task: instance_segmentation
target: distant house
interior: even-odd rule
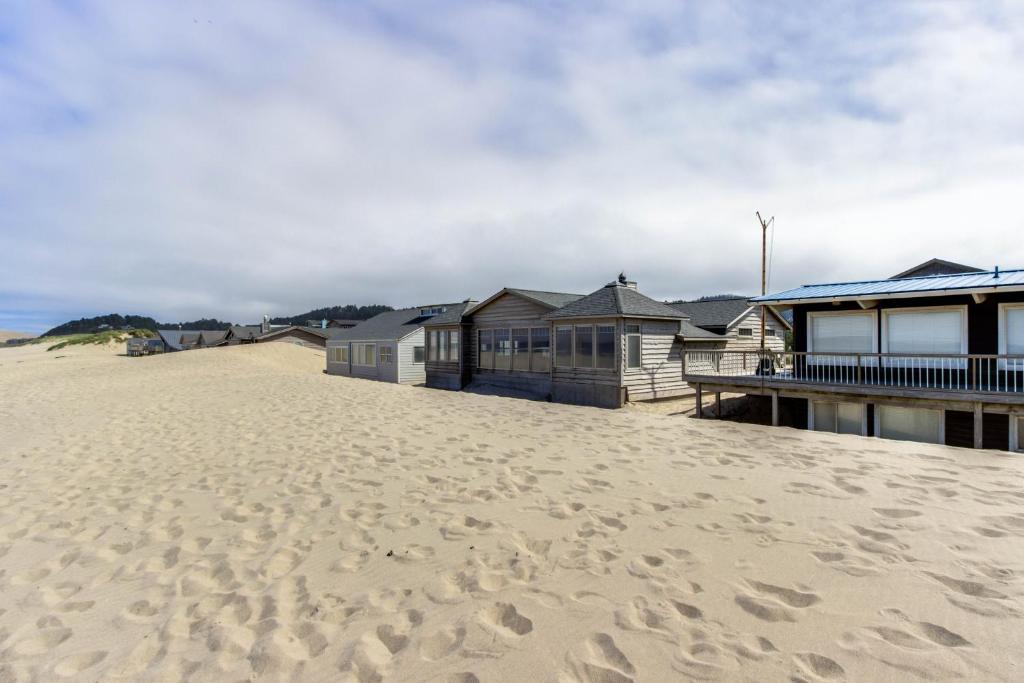
[[[314,349],[324,349],[330,339],[344,330],[335,328],[300,326],[293,325],[274,329],[267,333],[263,334],[256,340],[260,343],[273,342],[282,342],[295,344]]]
[[[761,345],[761,308],[750,303],[748,297],[732,297],[710,298],[693,301],[669,303],[669,305],[689,317],[689,322],[702,329],[723,336],[725,340],[724,349],[759,349]],[[782,351],[785,347],[785,333],[792,329],[790,323],[771,307],[766,307],[767,315],[765,322],[765,348],[776,351]]]
[[[915,266],[891,277],[888,279],[899,279],[924,276],[957,274],[983,272],[982,269],[972,266],[957,263],[937,258],[933,258]]]
[[[681,355],[683,344],[714,348],[725,345],[724,337],[691,325],[682,312],[639,293],[636,284],[623,278],[586,295],[506,288],[465,311],[459,319],[441,319],[427,323],[427,386],[457,390],[467,386],[570,403],[618,408],[628,401],[676,395],[683,392]]]
[[[749,364],[746,351],[687,351],[685,378],[700,391],[735,392],[772,397],[774,423],[779,421],[781,403],[786,403],[793,426],[819,430],[952,445],[1024,450],[1024,270],[984,271],[808,285],[754,299],[752,303],[791,308],[794,314],[794,350]],[[929,262],[906,272],[928,271],[937,264]]]
[[[226,345],[234,345],[255,343],[263,333],[262,327],[257,325],[244,326],[236,325],[232,325],[229,329],[225,338]]]
[[[384,312],[352,328],[339,330],[327,343],[327,355],[326,372],[330,374],[410,384],[419,384],[425,382],[425,342],[424,325],[434,317],[463,310],[465,303],[455,303],[425,306]]]
[[[364,321],[361,320],[344,319],[330,319],[327,323],[327,328],[335,328],[346,329],[354,327]]]
[[[127,340],[126,349],[126,354],[131,357],[160,354],[165,352],[165,345],[161,338],[131,338]]]
[[[228,331],[176,330],[157,330],[157,333],[164,344],[166,351],[175,351],[190,350],[212,346],[218,346],[224,343]]]

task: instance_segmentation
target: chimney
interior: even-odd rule
[[[620,273],[618,277],[618,283],[623,286],[635,290],[637,289],[637,282],[627,279],[624,273]]]
[[[328,322],[326,318],[321,319],[321,329],[326,329],[328,325]]]
[[[269,315],[264,314],[261,326],[261,333],[266,334],[270,332],[270,319]]]

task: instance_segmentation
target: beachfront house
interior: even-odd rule
[[[294,344],[313,349],[324,349],[327,345],[328,341],[346,330],[341,328],[331,328],[290,325],[290,326],[275,328],[257,338],[258,343],[275,342],[281,342]]]
[[[327,343],[326,372],[330,374],[409,384],[419,384],[425,382],[425,343],[424,324],[434,317],[464,308],[465,303],[423,306],[384,312],[352,328],[324,330],[336,334]]]
[[[683,313],[637,292],[636,283],[621,278],[588,295],[505,288],[465,312],[459,321],[445,320],[441,325],[427,325],[427,386],[459,390],[464,387],[569,403],[620,408],[625,402],[676,395],[685,391],[681,378],[681,352],[684,344],[716,349],[724,345],[725,337],[690,325]],[[453,338],[458,340],[458,349],[451,348]]]
[[[794,351],[764,354],[745,350],[686,350],[684,379],[697,388],[699,407],[701,392],[735,392],[771,397],[773,423],[779,424],[781,409],[794,427],[963,446],[1024,450],[1024,270],[995,269],[809,285],[752,299],[753,303],[793,310]],[[921,266],[944,268],[943,263],[927,263]]]
[[[761,307],[751,304],[748,297],[722,296],[683,302],[675,302],[668,304],[688,317],[690,323],[700,328],[723,336],[725,340],[724,349],[761,349]],[[785,334],[791,330],[791,325],[781,314],[771,307],[765,307],[764,347],[776,351],[783,351],[785,347]]]
[[[127,340],[126,349],[126,355],[132,357],[160,354],[165,352],[165,343],[159,338],[131,338]]]

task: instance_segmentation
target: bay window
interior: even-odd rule
[[[596,367],[600,369],[615,369],[616,328],[616,325],[598,325],[596,328]]]
[[[572,327],[566,326],[560,326],[556,328],[555,343],[555,367],[561,367],[568,368],[572,367],[573,355],[573,332]]]
[[[438,361],[438,350],[439,334],[437,330],[430,330],[427,334],[427,344],[428,360],[433,361]]]
[[[493,368],[493,339],[492,330],[479,330],[478,335],[478,368],[489,369]]]
[[[593,327],[588,325],[575,326],[575,352],[573,366],[576,368],[593,368],[594,361]]]
[[[460,344],[460,340],[461,330],[453,330],[448,334],[450,335],[448,349],[448,357],[451,362],[459,362]]]
[[[511,370],[511,352],[510,331],[507,329],[493,329],[494,343],[494,370]]]
[[[546,328],[534,328],[530,330],[531,338],[531,370],[535,372],[548,372],[550,368],[550,347],[549,330]]]

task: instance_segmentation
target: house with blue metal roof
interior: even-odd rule
[[[755,305],[793,311],[793,350],[780,353],[768,351],[695,350],[686,354],[684,376],[699,392],[738,392],[771,397],[773,422],[810,429],[970,447],[1024,451],[1024,269],[980,270],[935,258],[910,270],[908,277],[809,284],[751,299]]]

